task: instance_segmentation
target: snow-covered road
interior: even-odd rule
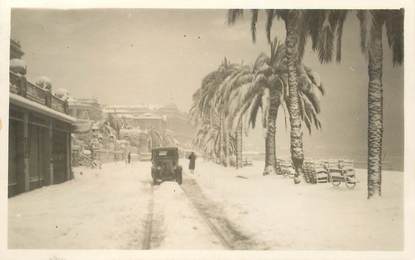
[[[174,182],[165,182],[158,186],[154,186],[154,205],[151,244],[151,249],[225,249],[219,237],[211,230],[204,217],[198,213],[184,193],[180,186]]]
[[[353,191],[341,186],[336,188],[328,184],[311,185],[307,184],[293,185],[292,180],[278,176],[262,176],[262,162],[254,162],[253,166],[237,170],[199,160],[195,175],[184,174],[182,187],[174,182],[166,182],[152,187],[150,172],[150,162],[135,162],[129,166],[122,162],[104,164],[102,170],[79,168],[75,169],[75,179],[65,183],[46,187],[8,199],[8,248],[87,249],[286,249],[389,250],[400,250],[403,245],[403,173],[384,171],[383,198],[369,202],[365,196],[366,185],[365,172],[361,170],[356,171],[360,182]]]
[[[43,188],[9,199],[9,248],[88,249],[102,249],[106,248],[119,249],[221,249],[228,248],[221,239],[220,234],[210,227],[208,219],[199,212],[177,183],[173,182],[166,182],[156,186],[151,185],[150,162],[136,162],[130,165],[122,163],[113,163],[105,164],[101,170],[81,168],[75,169],[75,179],[66,183]],[[185,174],[185,179],[190,177]]]

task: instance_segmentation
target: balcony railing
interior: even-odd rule
[[[19,95],[37,103],[44,105],[54,110],[62,113],[69,114],[68,106],[68,102],[59,98],[55,96],[49,91],[43,89],[32,83],[27,81],[25,77],[10,71],[10,92]]]

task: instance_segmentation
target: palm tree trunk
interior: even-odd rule
[[[264,175],[276,174],[276,142],[275,138],[276,134],[276,121],[278,113],[279,103],[280,97],[278,92],[275,88],[271,87],[270,90],[270,105],[267,122],[267,130],[265,142],[265,166],[263,174]]]
[[[376,23],[372,29],[371,40],[371,44],[369,48],[369,59],[368,72],[369,76],[368,97],[368,198],[371,198],[376,195],[381,196],[381,179],[382,157],[383,122],[383,100],[382,77],[382,64],[383,60],[382,37],[382,28],[379,23]]]
[[[236,153],[236,168],[242,168],[243,164],[242,162],[243,144],[243,124],[242,119],[241,119],[238,124],[236,134],[236,148],[237,146]]]
[[[289,96],[289,101],[288,108],[290,116],[290,122],[291,130],[290,134],[291,138],[291,148],[290,146],[292,160],[295,171],[295,176],[294,181],[297,185],[300,181],[299,177],[302,173],[303,161],[304,159],[303,146],[300,111],[299,106],[299,101],[297,85],[297,74],[296,72],[298,56],[298,36],[296,20],[296,11],[290,10],[286,22],[286,40],[285,42],[287,50],[288,74]]]

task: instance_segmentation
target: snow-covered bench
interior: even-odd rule
[[[295,174],[295,171],[292,165],[291,161],[284,160],[280,159],[278,159],[278,163],[281,171],[281,173],[284,177],[288,177],[286,176],[293,178]]]
[[[347,187],[351,189],[354,188],[357,182],[355,174],[354,165],[353,161],[351,160],[330,160],[325,163],[325,166],[328,172],[329,176],[329,181],[335,186],[339,186],[343,181]]]
[[[327,170],[322,162],[306,161],[305,160],[303,169],[304,171],[304,177],[307,183],[311,183],[315,184],[320,183],[328,183],[329,179],[329,175]]]

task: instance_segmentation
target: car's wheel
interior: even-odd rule
[[[178,172],[176,177],[176,181],[180,186],[182,183],[182,172],[180,172],[182,171]]]

